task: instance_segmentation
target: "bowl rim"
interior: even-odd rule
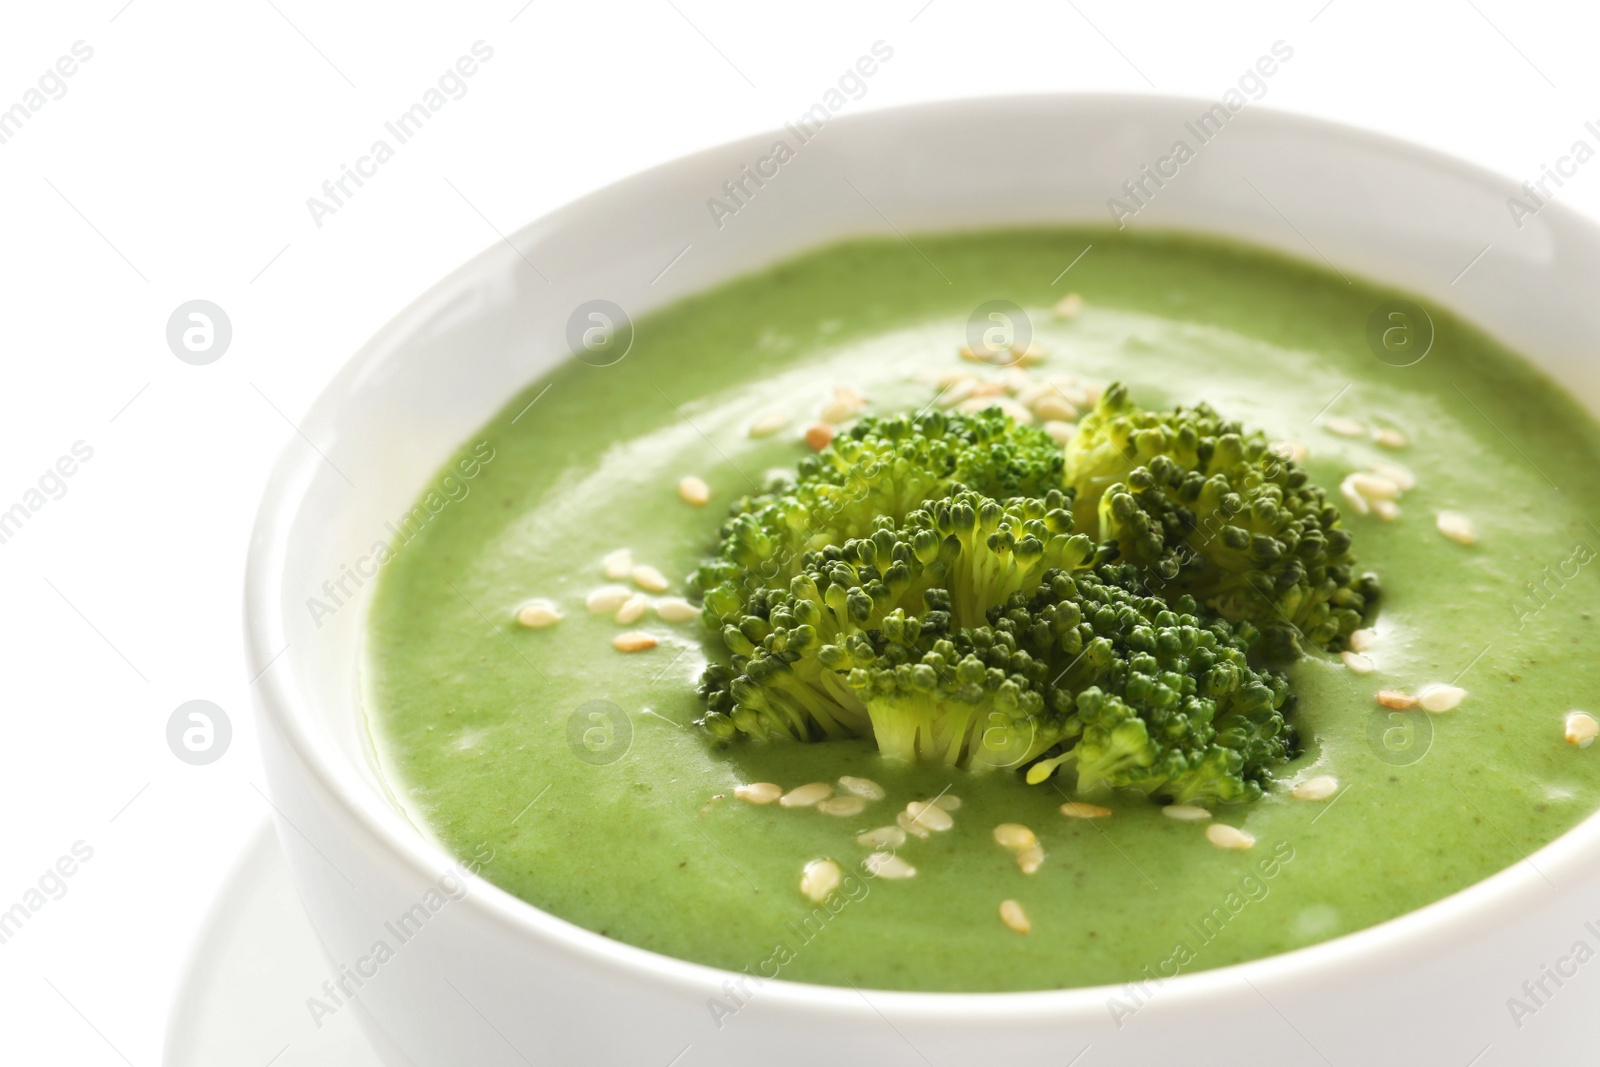
[[[301,493],[319,459],[292,437],[271,470],[254,523],[245,573],[244,624],[247,666],[260,710],[341,813],[419,878],[429,880],[458,863],[426,831],[410,825],[365,783],[321,735],[290,672],[270,670],[287,646],[279,589],[288,538]],[[1445,952],[1475,931],[1492,930],[1521,910],[1525,893],[1558,874],[1577,874],[1600,847],[1600,812],[1594,812],[1531,855],[1452,894],[1373,926],[1290,951],[1158,980],[1165,1009],[1210,1007],[1256,986],[1325,982],[1340,972],[1377,973],[1418,953]],[[760,996],[763,1008],[856,1016],[889,1010],[906,1019],[986,1021],[1048,1020],[1057,1024],[1105,1023],[1109,1001],[1140,982],[1009,992],[928,992],[816,984],[763,977]],[[460,904],[533,953],[551,946],[620,977],[653,981],[667,991],[699,997],[742,972],[689,961],[611,939],[543,911],[476,875],[467,875],[472,890]],[[1050,92],[949,98],[838,115],[830,124],[864,127],[951,113],[1005,113],[1031,109],[1117,108],[1158,112],[1213,103],[1201,98],[1160,94]],[[341,404],[340,394],[431,315],[441,298],[470,279],[503,269],[510,254],[498,240],[454,269],[392,316],[323,387],[302,423],[303,428],[331,418]],[[1514,189],[1512,179],[1446,153],[1375,131],[1270,107],[1252,105],[1252,120],[1383,153],[1462,180]],[[682,155],[609,183],[519,227],[518,234],[546,231],[683,168],[733,150],[766,145],[782,131],[767,130]],[[1600,249],[1600,226],[1558,201],[1540,209],[1541,220]]]

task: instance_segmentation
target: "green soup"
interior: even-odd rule
[[[1600,803],[1599,754],[1564,743],[1563,716],[1589,699],[1600,674],[1589,652],[1600,494],[1600,436],[1571,397],[1492,340],[1439,309],[1427,358],[1396,368],[1368,349],[1368,319],[1393,293],[1256,251],[1185,237],[1049,230],[851,242],[812,253],[644,317],[626,358],[606,367],[571,360],[531,387],[469,441],[407,524],[382,575],[370,617],[365,692],[376,748],[399,801],[417,824],[457,855],[487,857],[483,876],[549,913],[635,946],[768,978],[910,990],[1006,991],[1112,983],[1221,966],[1322,941],[1404,914],[1514,864],[1579,821]],[[623,546],[667,576],[674,592],[712,544],[731,500],[806,453],[798,432],[839,384],[861,390],[872,413],[922,408],[935,396],[930,376],[955,369],[972,309],[997,298],[1025,308],[1048,360],[1034,372],[1124,381],[1147,407],[1206,400],[1233,418],[1309,448],[1308,471],[1337,501],[1341,478],[1386,459],[1415,473],[1394,520],[1345,513],[1362,565],[1380,573],[1385,592],[1369,674],[1319,654],[1291,668],[1305,750],[1262,801],[1216,812],[1257,839],[1246,852],[1214,847],[1202,823],[1177,821],[1142,797],[1113,797],[1109,819],[1067,819],[1055,785],[1027,786],[1018,775],[892,764],[868,742],[712,746],[697,727],[696,678],[718,642],[695,621],[667,622],[652,613],[630,627],[584,609],[606,553]],[[918,873],[904,881],[866,877],[856,835],[945,790],[962,799],[951,829],[897,849]],[[743,782],[833,782],[841,773],[872,778],[888,792],[857,818],[743,803],[731,794]],[[1382,709],[1374,694],[1454,681],[1469,694],[1446,714]],[[1000,822],[1032,827],[1047,856],[1030,875],[992,837]],[[824,905],[799,891],[805,863],[832,857],[850,877]],[[566,617],[546,629],[517,626],[517,607],[533,596],[554,600]],[[1461,511],[1476,525],[1476,544],[1455,543],[1435,528],[1440,510]],[[1337,777],[1340,791],[1316,802],[1293,798],[1288,787],[1318,774]],[[678,480],[692,473],[713,489],[704,508],[679,498]],[[653,634],[657,648],[625,654],[611,640],[629,628]],[[749,426],[770,411],[791,416],[784,431],[752,438]],[[997,914],[1006,899],[1025,909],[1032,932],[1016,933]],[[1071,289],[1085,298],[1082,314],[1063,321],[1049,311]],[[1401,430],[1410,446],[1388,451],[1371,440],[1375,427]],[[1365,436],[1338,436],[1339,418],[1359,421]]]

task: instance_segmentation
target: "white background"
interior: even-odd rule
[[[207,907],[246,837],[266,816],[239,631],[241,573],[258,490],[293,421],[350,353],[415,294],[485,245],[566,201],[649,165],[798,117],[877,39],[895,50],[851,112],[935,98],[1054,90],[1156,92],[1217,98],[1278,38],[1295,48],[1261,103],[1377,129],[1468,158],[1519,180],[1537,176],[1600,116],[1592,25],[1573,7],[1492,0],[1408,4],[1344,0],[1220,5],[908,1],[777,6],[707,0],[649,0],[623,5],[511,0],[447,5],[248,0],[101,0],[78,4],[9,4],[0,18],[0,109],[11,106],[80,39],[94,55],[0,150],[0,361],[0,512],[17,502],[80,439],[94,455],[0,550],[0,716],[0,911],[12,905],[79,839],[94,855],[0,952],[0,1061],[158,1065],[168,1005]],[[481,38],[494,53],[455,99],[319,229],[305,204]],[[234,742],[218,763],[189,767],[167,750],[165,722],[180,702],[211,699],[232,715]],[[232,348],[208,367],[180,363],[164,342],[167,316],[194,297],[216,301],[232,319]],[[1570,180],[1558,198],[1592,214],[1600,212],[1600,160]]]

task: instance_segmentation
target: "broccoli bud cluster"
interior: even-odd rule
[[[1297,751],[1285,659],[1314,649],[1335,650],[1377,607],[1376,579],[1355,573],[1350,538],[1334,508],[1298,467],[1204,405],[1160,414],[1138,410],[1120,385],[1110,388],[1066,448],[996,411],[863,420],[800,467],[798,474],[736,504],[717,549],[693,577],[707,626],[719,633],[730,657],[707,667],[699,689],[708,709],[701,723],[714,738],[813,741],[871,735],[885,756],[972,768],[1025,769],[1031,783],[1068,770],[1080,795],[1128,788],[1168,802],[1240,801],[1259,796],[1272,771]]]
[[[800,569],[805,554],[871,536],[884,516],[897,521],[958,484],[995,497],[1036,497],[1063,486],[1064,459],[1060,445],[1038,428],[1019,426],[993,408],[973,416],[939,412],[862,419],[816,455],[803,459],[794,478],[777,478],[765,491],[737,499],[721,532],[717,552],[692,575],[691,586],[702,594],[706,625],[714,630],[741,616],[745,605],[764,590],[784,587]]]
[[[1275,453],[1262,433],[1249,433],[1203,404],[1159,414],[1137,409],[1122,386],[1113,385],[1080,424],[1066,451],[1076,515],[1117,545],[1119,557],[1144,569],[1147,583],[1167,596],[1189,595],[1230,621],[1250,621],[1261,633],[1267,658],[1287,661],[1314,649],[1338,650],[1376,607],[1379,589],[1374,576],[1357,573],[1350,530],[1343,528],[1339,511],[1296,463]]]

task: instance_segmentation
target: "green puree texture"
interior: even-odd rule
[[[1080,986],[1222,966],[1323,941],[1404,914],[1507,867],[1575,824],[1600,803],[1600,746],[1583,751],[1563,743],[1563,717],[1598,689],[1592,642],[1600,513],[1600,434],[1570,396],[1489,338],[1436,308],[1433,351],[1402,369],[1376,360],[1365,342],[1368,315],[1394,293],[1251,250],[1191,237],[1041,230],[858,241],[817,251],[644,317],[627,358],[604,369],[572,360],[510,402],[462,451],[489,444],[494,458],[385,567],[370,617],[365,689],[375,748],[399,805],[458,856],[493,855],[481,873],[510,892],[570,922],[664,954],[770,977],[884,989],[994,991]],[[1114,817],[1091,823],[1063,818],[1055,786],[1027,787],[1018,776],[890,764],[867,743],[709,746],[697,728],[694,685],[708,647],[699,623],[642,622],[661,646],[632,655],[611,648],[618,624],[583,610],[605,552],[624,545],[672,578],[675,592],[714,538],[730,499],[804,454],[796,432],[838,383],[857,386],[880,412],[926,405],[935,389],[915,376],[953,368],[971,310],[994,298],[1027,308],[1049,360],[1039,371],[1127,381],[1147,405],[1206,400],[1247,424],[1310,446],[1310,474],[1334,493],[1343,475],[1382,458],[1403,461],[1418,477],[1397,522],[1347,515],[1363,564],[1380,573],[1386,591],[1374,674],[1356,676],[1331,657],[1310,658],[1293,669],[1306,750],[1261,802],[1217,813],[1257,837],[1252,852],[1223,851],[1140,797],[1113,797]],[[963,800],[952,829],[899,850],[919,872],[907,882],[862,878],[854,835],[947,788]],[[729,795],[739,783],[832,781],[842,773],[871,777],[890,792],[858,819],[746,804]],[[1387,713],[1373,694],[1457,678],[1470,696],[1451,714]],[[588,701],[609,701],[625,712],[606,752],[569,744],[569,718]],[[803,864],[822,856],[856,873],[832,909],[814,909],[797,890]],[[1398,454],[1327,432],[1312,420],[1327,412],[1404,430],[1413,443]],[[1049,858],[1027,876],[990,836],[1001,821],[1033,827]],[[558,601],[567,617],[550,630],[522,630],[512,620],[519,602],[538,595]],[[1314,774],[1335,774],[1345,791],[1329,802],[1293,800],[1286,786]],[[1480,536],[1471,548],[1444,539],[1433,524],[1440,508],[1471,515]],[[694,509],[675,493],[688,472],[711,483],[713,504]],[[1002,925],[996,909],[1008,897],[1024,905],[1034,929],[1024,937]],[[791,428],[762,440],[745,433],[756,415],[788,410]],[[1075,322],[1053,321],[1047,310],[1070,289],[1088,302]],[[589,742],[604,748],[606,727],[585,718]],[[1092,242],[1061,285],[1051,281]]]

